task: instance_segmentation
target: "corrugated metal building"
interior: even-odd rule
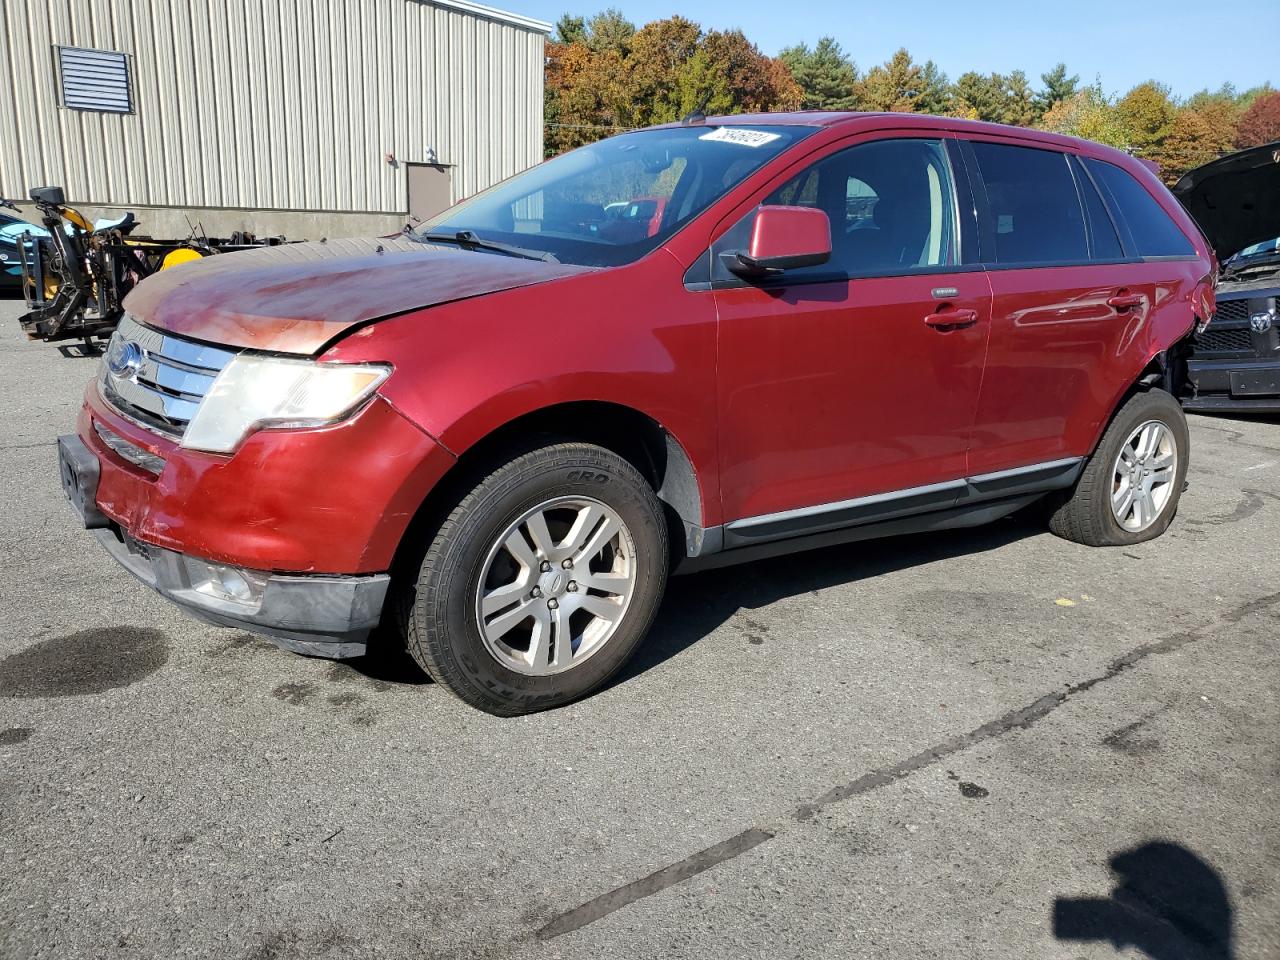
[[[474,193],[541,160],[544,42],[550,24],[464,0],[0,0],[0,194],[22,200],[31,186],[63,185],[69,201],[99,216],[134,209],[148,234],[186,235],[188,215],[213,236],[241,228],[300,237],[390,230],[402,224],[412,204],[418,214]]]

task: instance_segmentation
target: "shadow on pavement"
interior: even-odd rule
[[[1113,856],[1109,864],[1119,879],[1109,898],[1056,898],[1053,910],[1054,935],[1059,940],[1075,942],[1108,941],[1118,951],[1134,946],[1154,960],[1233,960],[1233,913],[1226,887],[1217,871],[1185,846],[1167,841],[1154,841]]]
[[[685,576],[673,577],[653,627],[633,658],[607,687],[626,682],[688,649],[742,609],[758,609],[785,597],[875,577],[889,572],[949,558],[982,553],[1045,531],[1044,520],[1028,512],[979,528],[899,537],[832,547]],[[422,684],[432,682],[404,650],[394,630],[383,625],[370,639],[368,655],[343,662],[353,670],[372,679],[401,684]]]
[[[1032,509],[983,527],[903,536],[834,546],[705,572],[672,578],[654,626],[636,654],[610,685],[620,684],[659,665],[686,650],[741,610],[760,609],[781,599],[837,585],[848,584],[940,560],[986,552],[1046,531],[1044,520]]]

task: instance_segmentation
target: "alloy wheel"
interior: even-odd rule
[[[1177,444],[1172,430],[1162,421],[1149,420],[1134,429],[1121,448],[1114,464],[1111,491],[1111,505],[1114,517],[1124,530],[1135,533],[1143,531],[1155,523],[1171,500],[1177,469]]]
[[[570,670],[599,650],[616,632],[628,610],[636,583],[636,549],[632,535],[616,511],[601,501],[583,495],[550,499],[525,512],[498,536],[488,552],[477,589],[476,618],[486,649],[506,668],[525,675],[544,676]]]

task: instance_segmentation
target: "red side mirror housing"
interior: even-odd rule
[[[777,275],[788,269],[817,265],[828,262],[832,251],[830,220],[824,211],[812,207],[768,205],[759,207],[754,222],[749,250],[725,255],[726,264],[731,271],[740,276],[754,278]]]

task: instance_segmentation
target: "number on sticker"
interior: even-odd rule
[[[761,130],[742,128],[719,127],[700,136],[699,140],[725,142],[755,148],[771,142],[779,138],[779,134]]]

